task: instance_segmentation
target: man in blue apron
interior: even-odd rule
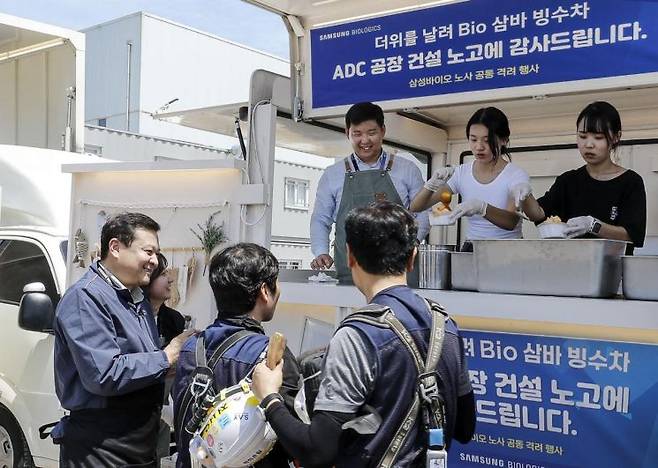
[[[327,168],[319,181],[310,228],[311,243],[314,259],[311,264],[312,269],[329,269],[335,262],[338,280],[344,284],[352,284],[351,275],[346,263],[345,236],[345,219],[350,210],[387,200],[408,208],[411,201],[423,186],[424,180],[418,167],[410,160],[383,151],[382,146],[385,134],[384,115],[380,107],[372,103],[366,102],[353,105],[345,115],[346,133],[354,152],[348,157]],[[429,224],[427,211],[416,215],[419,224],[418,239],[422,240],[429,233]],[[335,224],[334,258],[329,253],[329,238],[332,224]],[[408,277],[411,285],[417,284],[417,267]]]

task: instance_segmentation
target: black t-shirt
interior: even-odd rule
[[[185,324],[185,317],[176,310],[169,307],[162,303],[157,316],[157,322],[158,332],[162,342],[161,344],[163,348],[168,345],[173,338],[183,332]]]
[[[559,176],[546,194],[537,200],[547,216],[559,216],[564,222],[573,217],[590,215],[607,224],[625,227],[633,243],[626,252],[631,254],[634,247],[643,247],[646,230],[646,194],[644,184],[641,176],[630,169],[613,179],[606,181],[602,181],[592,178],[586,170],[586,165],[578,169],[569,171]],[[583,237],[596,237],[591,234]]]

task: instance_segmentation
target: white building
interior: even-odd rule
[[[250,77],[254,70],[263,69],[287,76],[290,64],[285,60],[192,28],[147,13],[139,12],[85,29],[87,47],[86,54],[86,150],[118,160],[231,158],[229,149],[237,144],[237,139],[152,118],[152,114],[158,111],[219,106],[248,101]],[[309,223],[318,180],[324,168],[333,163],[331,159],[278,148],[276,155],[273,192],[272,249],[284,268],[309,268],[312,257],[309,238]]]

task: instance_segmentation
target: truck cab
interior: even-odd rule
[[[41,436],[47,434],[45,426],[60,419],[64,413],[53,391],[53,360],[54,338],[52,331],[53,310],[64,290],[67,239],[65,234],[47,227],[31,226],[0,227],[0,326],[0,340],[3,344],[2,369],[0,373],[0,465],[5,466],[30,466],[33,462],[39,466],[56,466],[58,451],[50,439]],[[19,308],[26,286],[41,298],[42,307]]]

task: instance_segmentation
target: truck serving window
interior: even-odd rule
[[[38,282],[44,283],[47,293],[51,298],[55,306],[59,299],[50,266],[42,250],[36,245],[29,242],[17,240],[0,240],[0,302],[19,304],[23,292],[23,288],[27,283]]]

